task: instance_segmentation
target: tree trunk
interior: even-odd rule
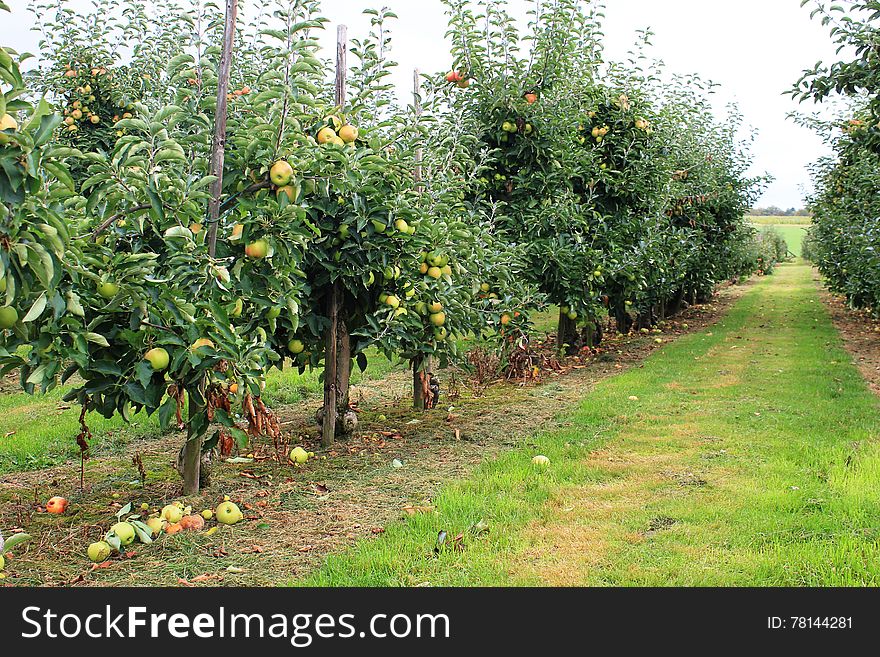
[[[628,334],[632,326],[633,322],[632,318],[626,309],[624,304],[615,304],[614,309],[614,315],[618,332],[622,334]]]
[[[330,295],[327,301],[327,310],[330,321],[330,326],[326,335],[325,346],[324,393],[322,433],[322,446],[330,447],[335,439],[338,402],[338,370],[339,360],[338,356],[339,338],[339,302],[338,298],[339,284],[335,282],[331,288]]]
[[[557,336],[557,347],[560,352],[564,352],[570,354],[576,351],[576,344],[577,337],[576,326],[576,322],[568,317],[568,315],[560,310],[558,323]]]
[[[198,494],[200,486],[200,475],[202,448],[204,433],[201,427],[201,423],[195,421],[198,415],[206,411],[200,392],[198,395],[188,394],[188,413],[189,417],[187,439],[184,447],[183,468],[184,485],[183,490],[184,495],[193,495]]]
[[[350,385],[352,365],[351,342],[344,313],[340,318],[337,326],[336,371],[336,409],[337,421],[335,438],[348,437],[347,425],[342,421],[349,410],[350,402]]]
[[[412,361],[413,387],[413,408],[420,410],[426,410],[429,408],[428,399],[426,392],[429,386],[429,381],[428,376],[432,366],[430,357],[420,357]]]

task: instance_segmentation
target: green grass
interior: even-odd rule
[[[757,225],[770,225],[774,226],[783,225],[790,225],[809,226],[812,221],[812,217],[794,216],[750,216],[746,216],[747,222]]]
[[[328,559],[323,568],[301,583],[308,585],[510,585],[553,584],[624,585],[862,585],[879,583],[880,515],[880,448],[875,440],[880,424],[878,404],[844,350],[803,262],[783,266],[754,286],[717,327],[681,339],[654,354],[643,367],[601,382],[552,431],[522,438],[521,446],[481,465],[470,479],[449,483],[434,500],[436,511],[388,525],[384,534]],[[432,551],[440,530],[452,537],[464,531],[464,549]],[[472,537],[467,529],[482,518],[489,523],[489,533]],[[531,464],[533,454],[547,454],[552,464],[546,469]]]
[[[795,256],[800,257],[802,254],[802,244],[805,237],[808,225],[778,225],[767,224],[758,226],[759,230],[768,228],[777,231],[785,239],[789,249]]]

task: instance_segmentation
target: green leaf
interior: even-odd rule
[[[98,333],[92,332],[88,332],[84,334],[86,339],[90,342],[97,344],[104,347],[108,347],[110,346],[106,338],[102,335]]]
[[[45,292],[40,295],[22,320],[23,323],[31,322],[39,317],[45,310],[47,303],[46,293]]]

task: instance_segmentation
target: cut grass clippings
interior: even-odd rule
[[[433,501],[434,510],[388,526],[380,537],[363,541],[350,551],[329,557],[322,569],[298,584],[327,586],[629,585],[778,585],[847,586],[879,583],[880,448],[876,440],[880,419],[878,403],[846,353],[813,284],[810,270],[802,261],[783,266],[752,288],[717,326],[683,338],[654,354],[642,367],[605,380],[551,431],[541,431],[523,445],[482,464],[469,479],[447,484]],[[535,466],[530,459],[538,453],[550,457],[550,466]],[[473,529],[481,519],[489,524],[488,533]],[[440,531],[446,531],[446,541],[435,551]]]

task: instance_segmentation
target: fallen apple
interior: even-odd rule
[[[217,506],[215,512],[218,523],[231,525],[236,523],[243,519],[243,515],[239,507],[235,504],[229,501],[226,501]]]
[[[63,514],[66,510],[68,505],[68,501],[62,497],[55,496],[48,500],[46,507],[47,512],[51,514]]]
[[[292,463],[303,463],[307,462],[309,457],[308,452],[301,447],[296,445],[291,451],[289,455],[288,460]]]
[[[158,517],[152,517],[147,519],[145,523],[150,529],[153,535],[154,536],[158,536],[163,530],[165,526],[165,522],[162,518]]]
[[[129,522],[118,522],[112,526],[110,531],[117,537],[123,546],[127,546],[133,543],[136,537],[136,533],[134,528]]]
[[[95,542],[89,545],[88,550],[88,556],[91,561],[97,563],[105,561],[110,557],[112,550],[109,544],[104,541],[98,541],[100,542]]]
[[[178,523],[183,516],[181,508],[175,504],[170,504],[163,507],[160,514],[160,518],[172,524]]]

